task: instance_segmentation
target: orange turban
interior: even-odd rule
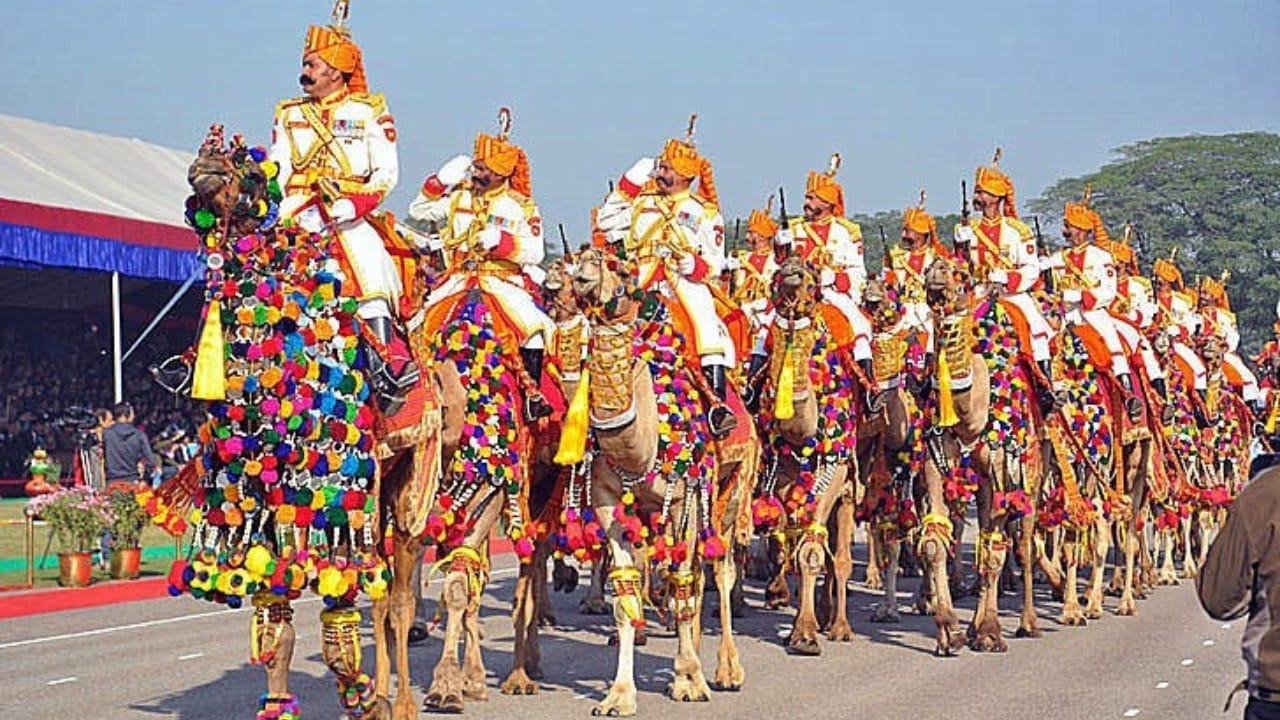
[[[348,31],[344,28],[336,28],[328,26],[310,26],[305,40],[304,55],[314,52],[328,64],[343,73],[351,76],[347,86],[353,92],[368,92],[368,85],[364,69],[361,50],[350,38]]]
[[[1226,293],[1225,288],[1221,282],[1211,277],[1206,277],[1201,280],[1200,289],[1200,298],[1209,304],[1229,311],[1229,302]]]
[[[764,210],[753,210],[750,214],[748,220],[748,231],[756,233],[766,238],[773,238],[779,230],[779,225],[771,216],[771,204],[772,197]]]
[[[918,233],[931,235],[932,237],[936,237],[936,219],[921,207],[909,207],[904,211],[903,227]]]
[[[1004,215],[1016,219],[1018,215],[1015,200],[1015,189],[1011,179],[999,169],[998,164],[1001,152],[998,148],[991,166],[977,168],[974,182],[976,190],[980,189],[993,195],[1004,199]]]
[[[834,180],[833,174],[810,171],[806,185],[806,193],[812,193],[821,199],[833,205],[833,214],[838,217],[843,217],[845,213],[844,195],[842,186]]]
[[[522,148],[501,137],[480,133],[476,137],[473,156],[475,161],[483,162],[498,175],[509,178],[510,188],[527,197],[531,196],[531,185],[530,168],[527,156]]]
[[[691,143],[670,138],[663,150],[660,159],[666,162],[681,176],[687,178],[698,178],[700,195],[712,205],[718,205],[718,194],[715,186],[711,163],[699,154]]]
[[[1183,279],[1179,269],[1172,261],[1162,258],[1158,258],[1155,262],[1153,268],[1153,273],[1156,277],[1160,278],[1173,285],[1180,288],[1183,283]]]

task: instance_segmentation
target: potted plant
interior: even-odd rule
[[[133,579],[140,575],[141,540],[142,531],[150,519],[146,511],[138,502],[136,494],[132,488],[116,486],[108,489],[109,531],[111,536],[110,545],[111,552],[110,565],[111,578],[122,579]]]
[[[86,485],[57,490],[35,498],[28,504],[27,513],[47,522],[58,539],[62,550],[59,554],[60,583],[65,586],[79,587],[89,584],[92,571],[92,551],[97,545],[101,533],[110,520],[107,499]]]
[[[56,491],[59,487],[59,481],[62,467],[56,459],[49,456],[43,448],[36,448],[26,462],[26,466],[31,478],[23,488],[31,498]]]

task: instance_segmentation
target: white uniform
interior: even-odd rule
[[[1101,336],[1111,354],[1113,371],[1118,375],[1130,373],[1128,354],[1139,349],[1140,336],[1135,327],[1114,317],[1109,310],[1117,295],[1117,280],[1115,264],[1110,253],[1095,245],[1089,244],[1082,247],[1059,250],[1048,259],[1047,266],[1053,270],[1057,288],[1061,294],[1064,306],[1064,319],[1070,324],[1087,323]]]
[[[755,339],[752,354],[766,354],[765,343],[775,315],[770,299],[773,276],[779,266],[772,251],[761,252],[741,253],[739,267],[735,274],[736,293],[734,298],[750,321]]]
[[[443,282],[431,292],[424,302],[424,310],[428,310],[443,300],[465,290],[473,278],[477,278],[478,287],[498,302],[506,315],[515,324],[522,347],[543,348],[552,336],[555,325],[529,293],[525,284],[525,269],[539,266],[545,257],[540,214],[534,202],[504,185],[480,196],[467,189],[456,190],[448,196],[433,200],[420,193],[410,207],[410,217],[442,227],[441,235],[450,268]],[[473,260],[475,271],[468,271],[464,265]]]
[[[972,225],[956,225],[954,231],[955,242],[967,246],[971,264],[977,270],[980,280],[990,278],[994,273],[1000,288],[1000,299],[1011,305],[1024,319],[1031,335],[1029,339],[1034,359],[1040,361],[1050,360],[1049,342],[1052,331],[1037,302],[1029,293],[1039,279],[1040,265],[1031,231],[1026,225],[1017,219],[1001,216],[994,223],[982,218]],[[979,285],[979,293],[985,292],[984,286]]]
[[[725,263],[723,218],[716,206],[687,191],[669,195],[641,189],[633,196],[623,189],[635,187],[621,182],[619,187],[606,198],[597,215],[597,225],[611,243],[621,242],[638,262],[640,287],[648,288],[655,286],[673,293],[687,313],[694,328],[696,350],[705,365],[724,365],[732,368],[736,363],[735,349],[727,328],[718,314],[714,298],[706,283],[718,277]],[[682,264],[687,272],[679,271]]]
[[[332,180],[355,208],[354,217],[338,222],[335,229],[359,287],[360,315],[367,318],[391,316],[402,292],[400,275],[378,232],[365,219],[395,186],[398,179],[398,159],[394,121],[381,94],[343,92],[319,101],[304,97],[284,101],[276,108],[270,157],[280,168],[278,180],[284,196],[280,206],[281,219],[293,219],[309,229],[318,229],[324,222],[315,183],[323,179]]]
[[[854,360],[868,360],[873,357],[870,342],[872,331],[870,323],[860,306],[867,279],[861,230],[857,223],[847,219],[832,217],[813,223],[794,218],[790,223],[795,250],[804,258],[822,268],[823,300],[830,303],[848,320],[854,335],[852,340]]]
[[[1216,307],[1207,309],[1204,313],[1207,326],[1223,339],[1227,348],[1222,359],[1235,376],[1232,380],[1241,384],[1241,397],[1247,402],[1254,402],[1261,398],[1261,391],[1256,377],[1237,352],[1240,338],[1235,314],[1228,310]]]
[[[1156,298],[1159,322],[1171,337],[1173,350],[1178,359],[1191,371],[1194,390],[1203,390],[1207,389],[1207,370],[1202,360],[1188,344],[1197,332],[1200,320],[1191,303],[1190,297],[1181,292],[1172,291],[1167,294]]]
[[[903,320],[905,327],[924,333],[926,337],[926,347],[929,352],[933,351],[934,326],[932,312],[926,300],[925,278],[931,266],[938,256],[933,247],[927,245],[921,250],[911,251],[895,246],[889,250],[891,267],[887,274],[886,279],[901,288],[900,300],[904,311]]]
[[[1162,379],[1166,376],[1147,337],[1147,331],[1155,322],[1158,310],[1155,303],[1150,280],[1137,274],[1120,279],[1117,285],[1118,298],[1123,300],[1124,312],[1117,312],[1117,302],[1112,303],[1112,311],[1114,315],[1127,324],[1137,328],[1139,334],[1137,350],[1149,379]]]

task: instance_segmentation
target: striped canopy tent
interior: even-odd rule
[[[47,268],[67,268],[113,272],[129,277],[180,282],[192,276],[196,266],[196,236],[183,222],[184,200],[190,192],[186,182],[186,169],[194,155],[129,138],[111,136],[0,114],[0,264]]]
[[[143,338],[186,290],[198,271],[197,237],[183,222],[184,202],[190,193],[185,172],[195,153],[162,147],[132,138],[116,137],[0,114],[0,307],[74,309],[107,302],[106,279],[110,280],[117,401],[121,397],[120,366],[129,354],[121,352],[121,295],[181,282],[182,286],[142,334]]]

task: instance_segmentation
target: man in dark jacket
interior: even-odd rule
[[[1280,720],[1280,532],[1280,467],[1271,462],[1277,456],[1255,458],[1253,478],[1237,498],[1197,577],[1197,590],[1202,605],[1211,618],[1229,620],[1249,614],[1242,641],[1242,653],[1249,676],[1237,689],[1248,689],[1249,698],[1244,717],[1248,720]]]
[[[133,425],[134,411],[129,403],[122,402],[113,407],[114,423],[103,431],[103,443],[105,474],[108,485],[118,481],[137,483],[144,477],[149,479],[151,472],[159,468],[159,462],[145,434]]]

